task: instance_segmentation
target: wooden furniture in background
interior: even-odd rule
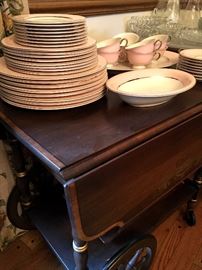
[[[135,12],[139,11],[152,10],[155,6],[158,0],[99,0],[68,0],[64,1],[42,0],[44,1],[36,0],[29,0],[30,12],[33,13],[67,13],[80,14],[86,16],[100,15],[107,14],[113,14],[127,12]]]

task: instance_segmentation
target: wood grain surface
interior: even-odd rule
[[[156,0],[99,0],[65,0],[67,1],[61,0],[57,1],[49,0],[39,1],[41,0],[29,0],[29,4],[31,13],[42,13],[40,12],[48,13],[46,12],[53,13],[71,13],[85,15],[89,16],[90,15],[106,14],[113,13],[129,12],[133,11],[152,10],[155,6],[157,2]]]
[[[172,215],[153,232],[158,242],[157,253],[152,266],[150,270],[202,270],[202,201],[200,197],[200,201],[196,207],[197,223],[195,227],[190,227],[182,220],[182,211],[184,208],[179,209]],[[55,257],[50,251],[47,245],[37,231],[31,231],[26,233],[8,246],[6,250],[0,254],[0,269],[9,270],[62,270],[63,268]]]

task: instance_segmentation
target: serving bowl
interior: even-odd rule
[[[107,88],[111,91],[119,95],[122,100],[133,106],[138,107],[148,107],[162,104],[168,101],[177,95],[186,91],[190,89],[195,85],[196,81],[193,75],[183,71],[174,69],[146,69],[142,70],[137,70],[124,73],[113,77],[107,81]]]

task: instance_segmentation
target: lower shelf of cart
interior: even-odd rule
[[[89,270],[101,270],[108,259],[112,257],[126,242],[136,238],[138,235],[148,233],[157,225],[174,211],[181,204],[190,198],[191,194],[195,193],[195,188],[189,183],[182,183],[176,187],[155,204],[149,208],[142,214],[133,221],[128,228],[112,241],[104,244],[103,241],[108,241],[107,238],[103,237],[102,242],[100,239],[89,242],[89,253],[88,264]],[[30,216],[32,221],[63,265],[66,270],[73,270],[75,267],[73,255],[72,243],[71,228],[64,200],[59,199],[52,197],[44,199],[40,204],[29,211]]]

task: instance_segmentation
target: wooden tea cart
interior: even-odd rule
[[[149,269],[156,247],[156,240],[148,233],[177,207],[183,202],[188,202],[185,218],[190,225],[195,225],[195,219],[193,207],[202,179],[202,84],[198,83],[193,89],[177,96],[166,104],[148,108],[136,108],[128,105],[120,100],[118,96],[109,93],[99,101],[86,106],[68,110],[56,111],[35,111],[16,108],[0,101],[0,111],[1,135],[9,142],[13,150],[14,162],[16,173],[16,186],[11,193],[8,203],[8,216],[16,226],[26,229],[35,227],[39,230],[54,252],[66,269],[88,270],[109,270]],[[18,211],[20,202],[22,212]]]

